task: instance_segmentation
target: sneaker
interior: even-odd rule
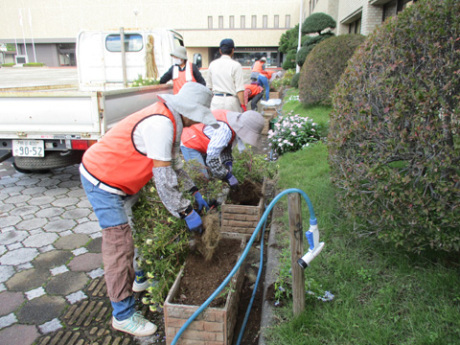
[[[132,288],[133,292],[140,292],[144,291],[151,285],[147,279],[146,279],[142,282],[137,282],[136,279],[133,283],[133,287]]]
[[[122,321],[118,321],[115,317],[112,317],[112,327],[117,330],[136,336],[142,337],[151,335],[155,333],[157,329],[157,326],[145,319],[139,311],[136,311],[131,317],[127,319]]]
[[[133,292],[141,292],[146,290],[150,285],[150,284],[143,271],[136,271],[135,274],[135,279],[133,283],[133,287],[132,288]]]

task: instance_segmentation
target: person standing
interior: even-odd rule
[[[136,194],[153,178],[159,195],[165,207],[173,216],[184,219],[189,230],[202,234],[202,219],[178,188],[178,180],[184,181],[184,189],[194,195],[200,209],[208,207],[192,180],[182,168],[182,161],[180,155],[180,140],[183,128],[200,122],[210,126],[219,126],[209,108],[212,94],[204,85],[196,83],[186,83],[176,95],[166,94],[158,95],[159,101],[125,118],[119,122],[103,136],[101,140],[89,148],[84,154],[80,168],[81,182],[102,229],[102,252],[107,290],[113,309],[112,328],[137,336],[146,336],[156,333],[157,326],[145,319],[135,308],[135,300],[132,292],[136,276],[143,272],[136,272],[133,265],[134,247],[131,229],[124,206],[124,202],[128,196]]]
[[[255,62],[252,69],[251,78],[257,77],[258,82],[265,88],[265,100],[268,101],[269,99],[270,86],[269,82],[270,78],[271,80],[272,72],[268,71],[265,70],[266,57],[262,57],[257,61]]]
[[[225,109],[238,112],[246,111],[246,107],[244,101],[244,83],[242,67],[240,63],[232,59],[235,47],[232,39],[229,38],[221,40],[219,50],[221,57],[211,62],[209,66],[206,80],[206,84],[212,91],[214,95],[211,104],[211,110],[216,109]]]
[[[187,61],[187,53],[185,47],[179,46],[170,54],[174,60],[174,64],[170,68],[160,79],[160,84],[164,84],[173,79],[173,94],[177,94],[182,86],[187,82],[197,82],[205,86],[206,86],[206,82],[202,76],[201,73],[196,65],[192,63]]]
[[[212,112],[219,124],[218,129],[204,124],[197,124],[187,128],[183,131],[181,139],[181,150],[185,160],[194,159],[209,169],[212,175],[228,183],[231,188],[237,188],[239,183],[235,176],[232,174],[233,160],[232,150],[235,143],[241,151],[245,148],[245,143],[256,147],[260,146],[261,133],[264,126],[264,117],[259,113],[251,110],[239,113],[223,109],[212,110]],[[207,171],[204,175],[208,178]]]

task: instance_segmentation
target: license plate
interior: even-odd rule
[[[12,143],[13,152],[13,156],[22,157],[44,157],[44,144],[43,140],[13,140]]]

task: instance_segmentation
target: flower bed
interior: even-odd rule
[[[238,305],[242,286],[244,278],[244,273],[240,268],[224,290],[227,294],[224,301],[223,306],[209,306],[199,315],[194,319],[186,330],[181,335],[177,344],[216,345],[231,345],[237,319]],[[181,289],[181,280],[186,278],[184,273],[188,267],[186,262],[184,268],[182,268],[173,285],[166,299],[164,306],[164,311],[166,338],[166,343],[170,344],[180,329],[187,321],[199,308],[202,303],[194,305],[182,304],[177,302],[183,299],[188,300],[193,298],[189,295],[184,298],[184,293]],[[240,257],[246,242],[243,236],[225,234],[221,238],[232,241],[236,241],[240,244],[237,248],[239,252],[235,253],[235,264]],[[200,271],[208,275],[212,271],[211,265],[219,264],[219,259],[215,257],[211,262],[206,262],[202,259],[203,266]],[[230,260],[229,254],[221,250],[217,250],[215,255],[221,255],[225,256],[220,260]],[[210,286],[211,281],[214,277],[209,276],[206,281]]]

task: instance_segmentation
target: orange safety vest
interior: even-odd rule
[[[206,154],[210,139],[204,132],[204,124],[200,123],[189,127],[184,128],[182,134],[181,139],[182,145],[195,150],[203,154]],[[219,109],[217,110],[213,110],[212,112],[217,121],[220,121],[226,123],[232,131],[232,137],[229,143],[230,144],[232,143],[236,135],[235,131],[232,129],[228,123],[227,116],[229,110]]]
[[[122,120],[114,127],[105,134],[99,142],[89,148],[85,153],[82,160],[83,165],[90,174],[100,181],[112,187],[120,189],[130,196],[136,193],[153,177],[152,169],[154,168],[153,160],[137,150],[133,141],[133,134],[136,127],[141,121],[151,116],[166,116],[172,121],[174,130],[174,138],[176,138],[176,123],[173,115],[165,105],[161,102],[157,102],[129,116]]]
[[[249,89],[251,92],[250,96],[248,97],[252,98],[263,91],[263,88],[260,86],[256,84],[247,84],[243,86],[246,88],[244,89]]]
[[[178,76],[175,80],[173,77],[173,94],[177,94],[184,84],[189,81],[196,82],[196,80],[193,74],[193,68],[191,63],[190,62],[186,62],[185,68],[182,72],[177,65],[172,68],[177,68],[178,72]],[[173,74],[174,76],[174,72],[173,70]]]

